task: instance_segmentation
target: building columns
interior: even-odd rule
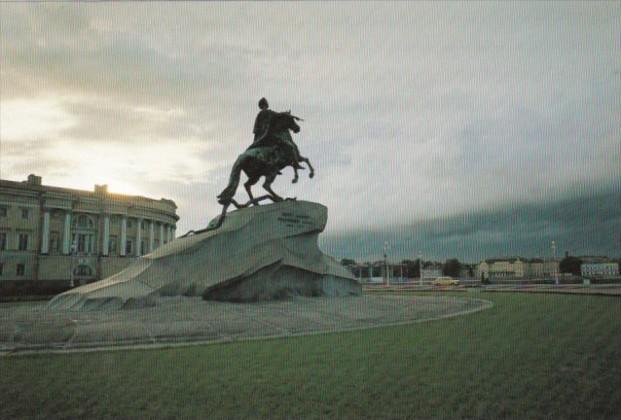
[[[141,256],[142,251],[141,247],[142,243],[142,227],[143,219],[138,217],[137,222],[137,231],[136,238],[135,255],[137,256]]]
[[[67,211],[65,215],[64,227],[63,234],[63,245],[62,252],[66,255],[70,254],[71,240],[71,212]]]
[[[154,221],[152,220],[150,221],[149,240],[149,253],[153,252],[154,248]]]
[[[127,232],[127,217],[123,215],[121,223],[121,243],[120,256],[125,256],[126,254]]]
[[[105,215],[104,218],[103,244],[102,253],[105,257],[109,255],[109,247],[110,219],[109,215]]]
[[[160,223],[159,228],[160,226],[159,233],[159,237],[160,241],[159,243],[161,247],[164,243],[164,224],[162,223]]]
[[[42,232],[41,253],[44,254],[48,254],[49,250],[50,223],[50,213],[49,209],[44,211],[43,222]]]

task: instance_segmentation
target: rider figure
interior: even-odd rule
[[[273,141],[275,145],[282,147],[290,158],[292,163],[297,169],[302,168],[299,164],[300,156],[297,146],[292,142],[284,141],[278,136],[273,136],[272,139],[268,139],[267,137],[272,119],[277,115],[282,114],[269,109],[269,104],[265,98],[261,98],[258,105],[261,110],[256,117],[253,131],[254,135],[254,139],[250,148],[258,147],[265,144],[266,142]]]
[[[258,144],[261,140],[262,141],[267,134],[272,117],[277,113],[269,109],[269,104],[265,98],[261,98],[258,105],[261,110],[256,117],[253,131],[254,137],[253,146]]]

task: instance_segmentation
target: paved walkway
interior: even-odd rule
[[[80,312],[46,311],[43,303],[0,304],[0,353],[4,355],[27,352],[105,349],[138,346],[168,346],[177,344],[221,342],[335,332],[417,322],[460,315],[485,309],[493,306],[489,301],[463,297],[435,296],[366,296],[338,298],[298,298],[277,302],[242,304],[204,301],[200,298],[164,298],[157,307],[128,310]]]
[[[563,284],[559,285],[547,284],[502,285],[500,284],[495,284],[476,287],[454,286],[423,286],[413,285],[373,286],[363,286],[363,290],[367,293],[376,294],[388,292],[494,292],[514,292],[537,293],[549,293],[570,294],[593,295],[621,296],[621,284],[597,284],[593,285],[573,284]]]
[[[535,293],[571,294],[590,295],[617,296],[621,296],[621,288],[617,285],[561,285],[557,286],[553,285],[539,285],[537,286],[514,286],[492,287],[489,286],[482,290],[486,292],[512,292]]]

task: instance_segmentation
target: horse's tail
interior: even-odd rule
[[[227,187],[217,196],[219,203],[225,205],[230,203],[234,196],[238,187],[240,181],[240,177],[242,169],[242,165],[243,161],[246,157],[243,153],[237,159],[232,169]]]

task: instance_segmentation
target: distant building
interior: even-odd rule
[[[477,264],[469,264],[463,263],[461,265],[459,277],[463,279],[471,279],[475,277],[476,276],[477,268],[478,268]]]
[[[519,257],[506,257],[500,258],[488,259],[480,262],[477,269],[477,277],[488,279],[513,279],[544,278],[551,277],[559,272],[559,262],[539,259],[530,259]]]
[[[583,262],[580,267],[582,277],[615,277],[619,275],[619,265],[617,262],[611,261],[604,257],[581,257]]]
[[[420,276],[424,279],[435,279],[442,276],[442,269],[433,267],[434,268],[423,268],[421,271],[422,276]]]
[[[123,269],[139,256],[149,253],[175,237],[176,223],[179,218],[176,214],[176,206],[173,201],[165,199],[156,200],[143,197],[109,193],[106,186],[95,186],[94,192],[43,185],[39,176],[30,175],[27,181],[21,182],[0,180],[0,287],[12,284],[17,286],[31,282],[50,288],[66,288],[73,276],[75,286],[107,277]]]
[[[404,263],[388,262],[388,268],[386,262],[387,261],[379,260],[373,262],[349,263],[349,260],[345,265],[360,282],[365,283],[378,283],[380,278],[382,283],[386,283],[387,272],[388,274],[388,283],[406,283],[413,280],[413,273],[408,272],[408,266]]]

